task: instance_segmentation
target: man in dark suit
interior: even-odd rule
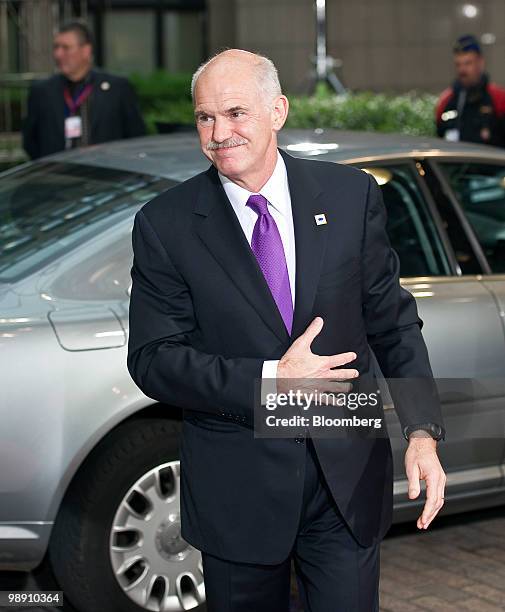
[[[145,127],[134,92],[127,79],[102,72],[92,67],[93,55],[92,37],[88,28],[80,22],[72,22],[63,26],[55,37],[53,54],[59,73],[43,81],[34,82],[29,92],[27,114],[23,126],[23,146],[32,160],[65,149],[145,135]]]
[[[289,389],[290,381],[319,382],[328,389],[356,376],[374,378],[370,347],[374,351],[384,376],[401,379],[409,377],[434,383],[414,298],[399,286],[399,262],[385,232],[386,215],[379,187],[370,175],[349,166],[295,158],[277,148],[277,135],[288,115],[288,99],[282,95],[275,67],[266,57],[240,50],[226,50],[202,65],[193,76],[192,90],[202,150],[212,163],[209,169],[148,202],[137,214],[134,225],[128,368],[137,385],[151,398],[184,409],[181,443],[181,534],[202,553],[208,612],[288,612],[290,563],[293,557],[300,591],[307,612],[378,612],[379,544],[392,522],[392,459],[389,439],[384,436],[315,437],[309,433],[272,438],[255,435],[255,384],[274,380],[277,391]],[[406,464],[411,499],[420,495],[420,479],[427,482],[427,500],[417,526],[426,529],[442,505],[445,479],[435,448],[444,431],[439,406],[428,391],[396,406],[408,444]],[[380,406],[375,415],[384,417]]]

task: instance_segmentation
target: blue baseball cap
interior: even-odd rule
[[[474,51],[479,54],[482,53],[480,44],[475,36],[468,34],[462,36],[458,38],[453,47],[454,53],[458,53]]]

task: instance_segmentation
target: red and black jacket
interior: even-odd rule
[[[436,108],[436,118],[437,134],[441,137],[445,137],[448,130],[459,130],[459,140],[505,147],[505,89],[489,81],[488,74],[483,74],[479,84],[470,88],[464,88],[458,80],[449,88],[443,91],[439,98]]]

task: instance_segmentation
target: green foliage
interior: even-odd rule
[[[185,101],[174,101],[144,114],[144,118],[147,128],[149,134],[158,133],[155,126],[156,122],[171,123],[186,125],[194,125],[194,116],[192,103]]]
[[[27,88],[23,86],[4,85],[0,82],[0,135],[6,131],[17,131],[21,130],[22,112],[23,105],[27,96]]]
[[[286,127],[313,129],[318,127],[355,130],[407,133],[414,135],[434,135],[434,110],[437,97],[431,94],[415,92],[399,95],[385,93],[365,92],[337,95],[324,83],[320,83],[312,96],[290,96],[290,111]],[[148,76],[132,75],[131,80],[137,92],[150,134],[156,132],[155,122],[191,124],[194,122],[190,91],[191,75],[180,74],[172,75],[161,70]]]
[[[7,86],[2,85],[1,88],[2,93],[2,97],[4,100],[7,99],[13,102],[20,103],[26,99],[27,95],[28,88],[24,86],[19,86],[5,85]]]
[[[175,103],[181,103],[185,102],[191,104],[191,96],[190,92],[191,80],[191,74],[170,74],[163,70],[158,70],[151,74],[147,75],[143,75],[136,73],[130,75],[129,79],[137,94],[142,112],[147,113],[158,110],[168,109]]]
[[[148,133],[153,134],[157,133],[156,122],[190,124],[194,122],[190,89],[191,85],[191,74],[170,74],[163,70],[159,70],[147,75],[135,73],[130,75],[129,79],[137,94],[140,106],[147,127]]]
[[[431,94],[414,92],[400,95],[370,92],[352,93],[341,95],[331,94],[323,84],[312,96],[298,97],[290,97],[290,111],[286,127],[303,128],[327,128],[404,133],[415,135],[435,135],[434,112],[437,97]]]

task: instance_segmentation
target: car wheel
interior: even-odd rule
[[[181,538],[180,530],[180,465],[178,459],[180,423],[159,419],[143,419],[123,423],[101,441],[70,486],[63,502],[52,532],[49,548],[49,561],[64,595],[79,612],[138,612],[144,610],[167,612],[200,610],[205,598],[201,553]]]

